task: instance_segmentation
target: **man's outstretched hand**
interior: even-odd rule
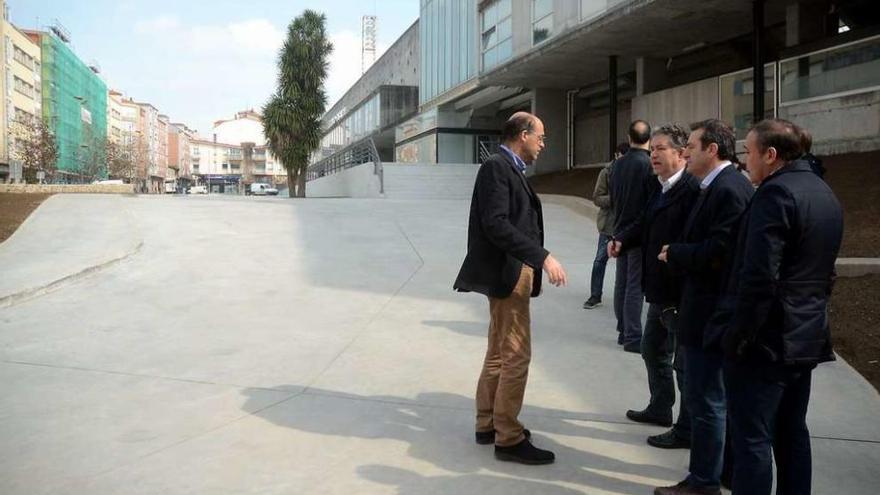
[[[562,266],[552,255],[548,255],[544,262],[543,269],[548,274],[549,282],[553,285],[558,287],[567,285],[567,276]]]

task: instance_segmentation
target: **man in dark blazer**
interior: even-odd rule
[[[642,286],[649,308],[641,344],[641,354],[646,366],[650,397],[647,407],[642,410],[628,410],[626,416],[633,421],[668,426],[672,425],[676,380],[681,396],[679,415],[674,427],[665,433],[648,437],[648,444],[661,448],[686,448],[690,446],[690,418],[684,399],[684,360],[677,348],[675,336],[681,281],[658,256],[663,246],[678,240],[699,193],[699,181],[687,171],[684,152],[689,136],[689,131],[680,124],[663,125],[653,132],[651,139],[651,166],[655,175],[654,190],[640,219],[629,228],[617,234],[612,250],[615,254],[628,247],[640,246],[642,251]]]
[[[500,152],[493,155],[483,163],[477,175],[471,203],[468,232],[468,251],[454,286],[455,290],[477,292],[488,296],[490,315],[488,346],[476,393],[476,441],[480,444],[495,444],[495,457],[500,460],[532,464],[550,464],[556,459],[552,452],[534,447],[530,441],[530,432],[517,420],[523,400],[531,354],[529,301],[541,293],[542,269],[547,272],[550,283],[559,286],[568,282],[563,268],[543,246],[544,236],[541,202],[525,178],[526,164],[534,161],[544,146],[544,126],[538,118],[525,112],[518,112],[509,118],[504,127]]]
[[[842,209],[833,192],[804,159],[798,128],[787,121],[774,119],[760,122],[748,133],[745,144],[750,180],[758,186],[741,228],[730,276],[733,316],[723,319],[729,322],[723,341],[726,360],[724,370],[734,457],[733,494],[766,495],[771,494],[773,454],[777,462],[777,494],[811,494],[811,464],[810,441],[806,420],[813,368],[819,363],[834,360],[827,314],[836,260],[843,233]]]
[[[658,259],[667,262],[673,271],[682,275],[682,289],[679,310],[677,338],[684,349],[686,366],[685,381],[687,406],[691,415],[691,445],[689,475],[678,485],[655,489],[655,495],[719,494],[726,434],[726,407],[722,368],[723,360],[718,329],[708,324],[722,292],[723,265],[734,246],[737,226],[754,190],[748,180],[730,162],[735,159],[735,135],[729,126],[716,118],[693,124],[686,151],[689,171],[700,180],[700,193],[685,225],[680,242],[672,243],[662,248]]]

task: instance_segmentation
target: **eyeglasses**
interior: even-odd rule
[[[539,142],[544,143],[546,139],[547,136],[543,134],[541,135],[536,135]],[[534,131],[529,130],[525,130],[522,132],[526,132],[528,134],[534,134]]]

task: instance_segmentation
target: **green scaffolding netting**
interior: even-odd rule
[[[58,159],[56,165],[59,171],[76,173],[82,168],[85,157],[94,157],[94,150],[101,150],[99,143],[107,136],[107,87],[103,80],[75,55],[67,45],[51,33],[41,33],[42,81],[42,106],[43,116],[47,121],[55,136],[58,148]]]

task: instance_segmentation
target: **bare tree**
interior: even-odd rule
[[[107,170],[110,178],[126,180],[129,183],[134,183],[136,171],[136,165],[133,159],[132,154],[125,146],[114,141],[108,140],[105,146]]]
[[[10,127],[11,132],[14,137],[14,144],[10,150],[13,157],[22,163],[24,177],[27,182],[32,183],[37,182],[38,172],[43,172],[47,179],[53,177],[57,167],[58,149],[55,137],[46,121],[41,118],[33,116],[24,116],[14,121]]]

